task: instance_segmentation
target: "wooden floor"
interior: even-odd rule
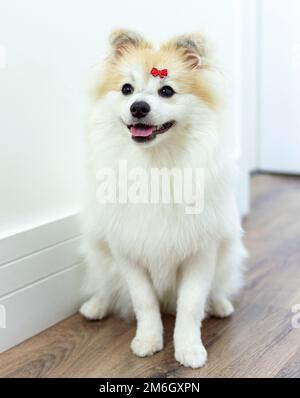
[[[164,318],[165,332],[165,349],[151,358],[139,359],[130,352],[129,345],[134,335],[134,326],[116,319],[109,319],[99,322],[88,322],[76,315],[58,324],[37,336],[1,355],[0,360],[0,377],[178,377],[300,377],[300,329],[292,328],[292,306],[300,302],[300,178],[259,175],[252,178],[252,210],[244,225],[246,232],[246,244],[251,256],[246,281],[246,286],[242,294],[236,301],[236,313],[228,320],[209,319],[203,322],[203,339],[209,355],[209,363],[200,370],[185,369],[174,360],[172,336],[174,321],[171,317]]]

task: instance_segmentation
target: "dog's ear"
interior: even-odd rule
[[[163,45],[163,48],[172,48],[180,51],[183,57],[186,64],[192,69],[197,69],[208,65],[209,46],[206,39],[203,35],[198,33],[189,34],[177,36],[168,42]]]
[[[146,40],[138,33],[134,31],[122,29],[117,29],[111,33],[110,38],[110,43],[113,50],[114,55],[118,57],[122,56],[126,52],[132,48],[151,48],[151,44]]]

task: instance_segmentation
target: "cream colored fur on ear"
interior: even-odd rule
[[[189,34],[181,35],[175,37],[165,44],[165,47],[174,47],[182,51],[186,61],[192,69],[197,68],[204,66],[208,64],[208,59],[210,54],[209,47],[208,43],[206,39],[202,34],[198,33]]]
[[[110,36],[110,44],[114,51],[115,55],[119,56],[123,54],[124,50],[126,50],[132,46],[138,48],[152,48],[151,44],[146,40],[138,33],[134,31],[125,29],[115,29]]]

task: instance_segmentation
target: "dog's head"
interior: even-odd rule
[[[121,125],[120,131],[138,144],[148,147],[174,138],[175,134],[184,131],[194,124],[195,118],[200,116],[202,110],[204,115],[208,110],[213,111],[217,109],[217,97],[208,77],[211,70],[206,42],[200,34],[179,36],[162,45],[158,51],[154,50],[149,42],[135,32],[124,30],[118,30],[113,32],[110,39],[111,51],[105,63],[101,81],[97,86],[95,93],[96,97],[104,101],[112,123]]]

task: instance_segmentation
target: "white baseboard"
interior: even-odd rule
[[[1,266],[0,267],[0,297],[8,294],[46,277],[78,263],[80,261],[79,256],[80,237],[77,237],[39,251],[30,255]]]
[[[81,300],[80,294],[83,266],[80,262],[79,251],[80,238],[76,214],[52,222],[5,238],[0,240],[0,318],[0,352],[8,349],[71,315],[77,311]]]
[[[1,298],[0,302],[6,312],[6,328],[0,329],[0,353],[14,346],[73,314],[77,311],[80,304],[80,299],[79,290],[82,277],[82,265],[79,264],[58,273]]]
[[[24,231],[18,232],[8,236],[0,237],[0,266],[14,260],[46,248],[64,241],[75,237],[79,235],[78,214],[73,214],[62,218],[33,227]]]

